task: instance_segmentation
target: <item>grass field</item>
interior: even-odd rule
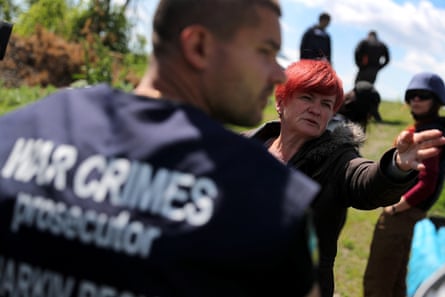
[[[336,292],[338,296],[345,297],[357,297],[362,296],[362,278],[366,263],[370,243],[374,225],[380,210],[366,211],[362,211],[350,209],[348,213],[348,218],[345,227],[342,232],[339,241],[338,255],[336,260],[335,271]],[[380,155],[388,148],[392,145],[394,139],[399,132],[412,122],[408,110],[403,103],[383,101],[380,107],[380,112],[384,120],[383,124],[372,122],[368,128],[367,133],[367,140],[362,150],[362,155],[373,160],[378,160]],[[48,89],[28,88],[12,90],[7,90],[0,88],[0,114],[31,102],[44,95],[54,91],[54,89]],[[443,194],[440,199],[433,208],[431,212],[437,215],[445,215],[445,199]],[[276,118],[276,113],[271,102],[266,110],[264,120],[268,120]],[[231,127],[238,131],[243,129],[238,127]]]

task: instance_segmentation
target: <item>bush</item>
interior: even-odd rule
[[[84,43],[78,43],[68,42],[64,39],[40,27],[36,27],[36,33],[28,37],[23,37],[13,34],[10,39],[4,60],[0,62],[0,82],[4,88],[15,88],[23,86],[60,87],[65,87],[70,85],[78,79],[84,79],[89,84],[100,82],[105,82],[133,87],[139,82],[140,71],[133,70],[140,66],[131,63],[142,63],[146,68],[146,57],[130,54],[125,55],[113,52],[101,44],[100,40],[91,35]],[[131,61],[130,65],[125,62]]]

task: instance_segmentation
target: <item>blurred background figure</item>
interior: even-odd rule
[[[367,81],[374,84],[376,80],[378,72],[390,62],[390,58],[389,51],[387,45],[378,39],[376,31],[369,31],[367,38],[360,41],[355,50],[355,62],[359,69],[355,80],[356,84],[359,81]]]
[[[319,15],[319,23],[307,29],[304,34],[301,41],[300,46],[300,59],[315,59],[323,57],[327,59],[331,64],[331,39],[329,34],[326,29],[330,23],[331,18],[328,13],[324,12]]]
[[[352,122],[360,125],[365,133],[365,131],[371,117],[374,116],[377,121],[381,121],[381,118],[378,109],[381,99],[379,92],[375,88],[372,84],[366,81],[360,81],[355,84],[354,88],[345,94],[344,102],[335,116],[331,120],[327,129],[333,130],[340,122]]]

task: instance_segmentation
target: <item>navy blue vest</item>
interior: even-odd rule
[[[297,172],[292,172],[273,158],[260,144],[229,131],[195,108],[162,100],[153,100],[114,90],[104,84],[82,89],[64,90],[0,117],[0,296],[94,296],[107,297],[158,296],[283,296],[289,292],[294,296],[303,296],[313,283],[311,256],[307,244],[306,210],[318,188],[311,180]]]

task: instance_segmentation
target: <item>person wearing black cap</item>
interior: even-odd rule
[[[399,202],[384,208],[376,224],[370,249],[370,253],[364,277],[364,297],[401,297],[406,296],[406,277],[413,229],[416,222],[426,217],[427,212],[439,198],[443,185],[445,164],[444,151],[439,154],[425,160],[425,170],[419,173],[417,183],[401,197]],[[427,72],[415,74],[409,83],[405,93],[405,100],[410,109],[414,122],[412,126],[407,128],[408,131],[423,131],[429,129],[438,129],[444,131],[445,119],[439,115],[440,106],[445,105],[445,87],[442,78],[436,74]]]

